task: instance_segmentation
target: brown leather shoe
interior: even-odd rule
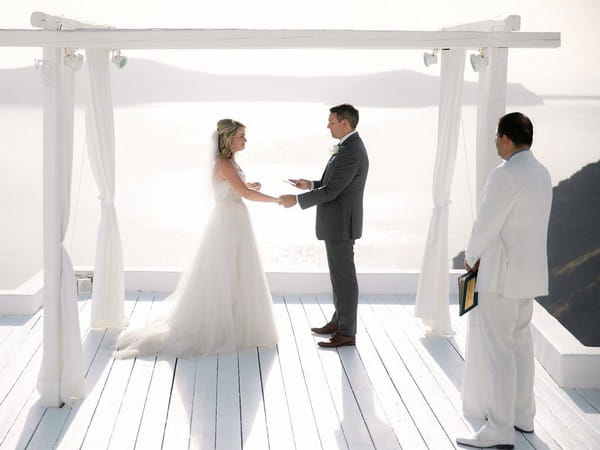
[[[321,347],[332,348],[344,346],[355,346],[355,336],[346,336],[336,332],[336,333],[332,335],[329,341],[322,341],[317,343]]]
[[[335,323],[331,322],[328,323],[322,327],[318,328],[311,328],[311,332],[318,334],[329,335],[333,334],[337,332],[337,327]]]

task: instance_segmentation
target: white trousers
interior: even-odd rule
[[[480,335],[483,360],[489,387],[486,411],[488,421],[486,425],[486,434],[500,438],[514,438],[513,425],[533,429],[533,418],[535,414],[535,403],[533,390],[534,374],[534,365],[533,346],[530,329],[533,307],[533,299],[511,299],[493,294],[479,293]]]
[[[468,322],[465,363],[462,389],[463,411],[465,416],[481,418],[493,417],[486,425],[486,435],[489,430],[493,437],[509,438],[513,424],[523,429],[533,429],[533,420],[535,413],[533,390],[534,369],[533,350],[529,326],[532,314],[533,300],[514,300],[491,294],[479,293],[479,306],[468,314]]]

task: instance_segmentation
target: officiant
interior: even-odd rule
[[[499,121],[495,141],[498,154],[504,161],[491,172],[483,190],[479,210],[465,254],[465,266],[467,270],[478,268],[477,286],[479,303],[478,310],[480,324],[478,336],[469,335],[467,339],[478,339],[481,343],[483,358],[479,373],[470,375],[474,377],[485,377],[489,389],[484,398],[486,424],[473,436],[456,439],[459,444],[483,448],[514,448],[515,430],[527,433],[533,432],[534,426],[535,405],[533,389],[534,375],[533,347],[530,329],[534,297],[548,294],[547,233],[552,197],[552,184],[548,170],[536,159],[531,150],[533,126],[529,118],[520,112],[505,114]]]

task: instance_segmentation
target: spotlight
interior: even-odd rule
[[[484,67],[488,64],[488,59],[487,52],[483,49],[479,49],[478,53],[470,55],[470,61],[472,68],[475,72],[478,72]]]
[[[120,50],[116,50],[113,55],[111,59],[112,63],[119,69],[120,69],[124,68],[127,63],[127,57],[123,55],[122,55]]]
[[[424,64],[427,68],[428,67],[433,64],[437,64],[437,50],[433,50],[432,53],[427,53],[426,51],[423,55]]]
[[[74,72],[80,69],[83,63],[83,57],[81,54],[75,53],[75,49],[66,48],[64,53],[64,57],[63,61],[65,65],[69,66]]]

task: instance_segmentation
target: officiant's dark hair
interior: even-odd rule
[[[531,146],[533,138],[533,125],[529,118],[525,115],[519,112],[513,112],[505,115],[499,119],[497,130],[497,135],[500,137],[505,135],[510,138],[514,145],[518,147],[524,145]]]
[[[336,114],[338,121],[342,121],[344,118],[348,121],[352,129],[354,129],[357,127],[359,120],[359,114],[358,110],[349,104],[342,104],[337,106],[330,108],[330,113]]]
[[[245,128],[245,125],[232,119],[220,119],[217,124],[217,131],[218,135],[217,139],[218,143],[218,156],[222,156],[228,159],[231,159],[233,155],[231,148],[232,140],[235,136],[240,128]]]

